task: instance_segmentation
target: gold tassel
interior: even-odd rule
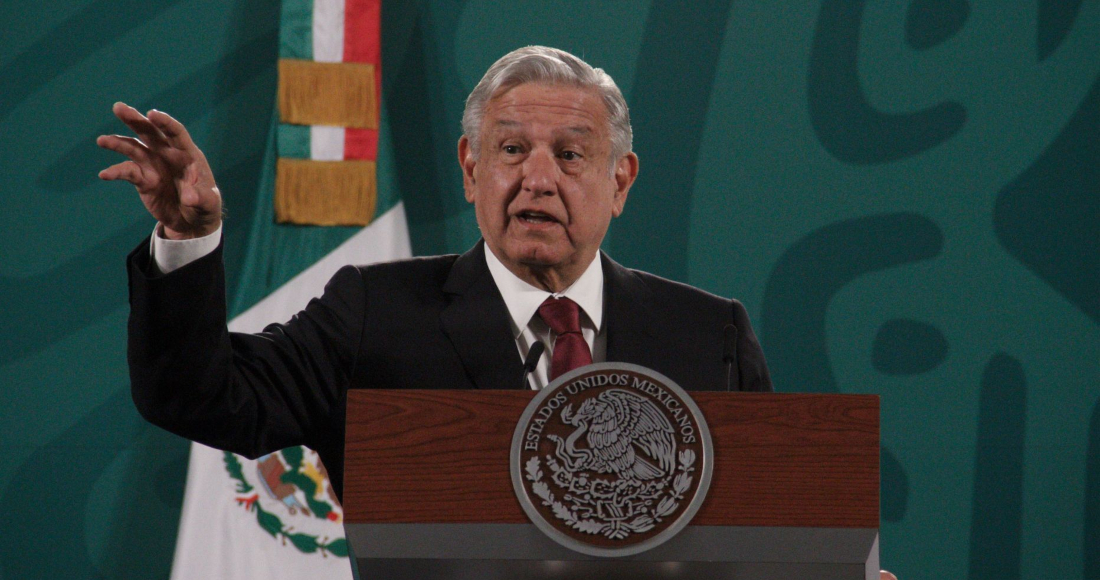
[[[329,63],[292,59],[279,59],[278,103],[282,122],[303,125],[327,125],[357,128],[378,129],[378,124],[374,65],[362,63]]]
[[[318,161],[301,159],[279,158],[276,165],[275,214],[277,223],[289,223],[305,225],[353,225],[364,226],[370,223],[373,218],[376,206],[376,166],[374,161],[356,160],[334,161]]]

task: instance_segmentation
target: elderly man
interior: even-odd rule
[[[220,244],[221,197],[205,158],[181,124],[159,110],[144,115],[120,102],[113,111],[138,137],[100,136],[98,144],[131,158],[100,172],[102,179],[130,181],[158,223],[152,242],[143,242],[129,258],[132,308],[129,352],[134,400],[148,420],[191,439],[251,456],[302,443],[317,450],[330,470],[337,493],[341,494],[344,394],[348,388],[517,388],[522,382],[522,359],[537,340],[548,347],[531,379],[537,389],[565,371],[593,361],[625,361],[651,367],[690,389],[718,390],[728,387],[722,346],[726,325],[738,328],[732,388],[743,390],[772,389],[763,356],[742,304],[620,266],[598,251],[612,218],[621,214],[638,171],[625,99],[609,76],[566,52],[531,46],[509,53],[492,66],[468,98],[458,150],[467,201],[472,202],[484,240],[467,253],[340,270],[322,295],[291,321],[254,336],[226,332]]]
[[[131,309],[129,356],[134,400],[146,419],[182,436],[252,457],[299,443],[316,449],[328,467],[337,495],[342,494],[344,395],[350,388],[517,388],[523,379],[522,361],[536,340],[548,347],[531,378],[535,389],[568,370],[594,361],[624,361],[651,367],[690,389],[772,390],[764,358],[741,303],[620,266],[598,250],[612,219],[620,215],[638,171],[626,103],[611,77],[572,55],[547,47],[526,47],[503,56],[487,72],[467,100],[458,152],[466,198],[473,205],[483,240],[465,254],[342,269],[299,315],[258,335],[239,335],[226,331],[221,250],[221,196],[207,162],[182,125],[161,111],[140,112],[119,102],[112,110],[138,137],[100,136],[96,143],[130,158],[99,173],[102,180],[128,180],[158,223],[151,242],[144,242],[130,255]],[[736,362],[728,376],[722,341],[728,324],[737,327]]]

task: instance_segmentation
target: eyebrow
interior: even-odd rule
[[[593,131],[589,127],[583,126],[570,126],[565,128],[566,131],[582,135],[590,135]]]

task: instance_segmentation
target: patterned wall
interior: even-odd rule
[[[964,0],[749,2],[423,0],[389,4],[383,13],[384,103],[379,186],[405,199],[416,253],[462,252],[478,238],[471,209],[463,199],[454,150],[463,100],[489,63],[517,45],[548,43],[581,55],[617,78],[631,106],[642,173],[604,247],[620,262],[742,299],[750,310],[780,391],[875,393],[883,396],[883,563],[904,579],[1100,578],[1100,2],[1079,0],[972,2]],[[94,174],[112,160],[93,146],[94,135],[118,131],[108,111],[115,99],[166,110],[186,122],[210,158],[228,205],[227,256],[232,303],[238,311],[294,273],[279,267],[279,251],[323,254],[354,230],[326,230],[298,247],[266,251],[275,261],[264,269],[246,265],[250,232],[270,226],[270,192],[257,192],[274,103],[278,4],[259,0],[212,1],[56,0],[0,4],[5,29],[0,52],[0,128],[4,141],[0,203],[0,409],[1,579],[167,577],[187,460],[187,443],[143,423],[131,406],[124,358],[126,303],[123,257],[153,226],[125,186],[97,183]]]

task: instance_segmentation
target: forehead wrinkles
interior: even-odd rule
[[[487,110],[486,120],[491,122],[491,130],[500,124],[510,127],[535,123],[544,123],[568,129],[600,133],[604,132],[607,114],[603,102],[595,92],[587,90],[539,85],[519,85],[490,100]]]
[[[586,124],[584,125],[555,126],[549,127],[551,133],[555,136],[566,136],[584,138],[595,135],[595,130]],[[529,124],[509,119],[501,119],[495,121],[491,129],[495,133],[511,134],[514,133],[523,133]]]
[[[491,106],[490,111],[498,116],[537,116],[546,115],[572,117],[593,123],[598,120],[597,115],[592,111],[592,107],[587,106],[583,103],[573,103],[547,100],[543,102],[533,102],[529,101],[519,102],[501,102],[495,106]]]

